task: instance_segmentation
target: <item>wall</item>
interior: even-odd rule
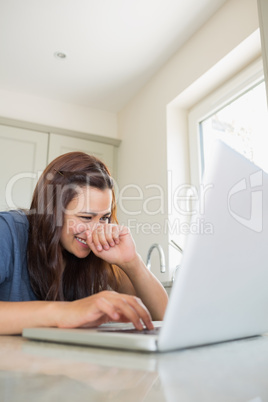
[[[119,150],[119,183],[121,190],[128,186],[132,186],[123,193],[133,198],[130,200],[125,200],[119,213],[121,221],[131,224],[132,232],[135,238],[137,247],[144,259],[151,244],[155,242],[162,244],[166,255],[173,259],[170,263],[172,270],[174,266],[174,252],[168,244],[170,239],[166,229],[167,222],[172,215],[171,202],[172,197],[170,181],[170,175],[174,175],[176,184],[189,183],[189,173],[187,126],[186,122],[187,114],[185,108],[191,107],[201,93],[205,96],[207,91],[211,89],[208,72],[213,70],[219,73],[218,65],[236,49],[249,38],[254,45],[249,54],[242,51],[243,55],[240,63],[235,64],[235,69],[241,68],[243,64],[248,62],[260,54],[260,47],[259,42],[256,38],[256,31],[259,27],[258,20],[257,4],[255,0],[229,0],[169,61],[147,84],[127,106],[119,113],[119,132],[122,143]],[[157,266],[158,262],[155,257],[153,268],[153,272],[164,281],[170,279],[172,273],[160,274]],[[230,73],[235,73],[232,63],[224,63],[225,69],[230,67]],[[205,76],[207,85],[207,90],[199,83]],[[204,92],[196,93],[201,87]],[[176,238],[181,238],[179,233]]]
[[[268,4],[266,0],[258,0],[258,6],[260,25],[261,34],[262,42],[262,54],[264,63],[265,73],[266,89],[267,99],[268,101]]]
[[[80,132],[115,138],[118,138],[117,114],[101,110],[61,102],[32,96],[27,94],[17,93],[0,90],[0,116],[6,118],[19,120],[49,126]]]

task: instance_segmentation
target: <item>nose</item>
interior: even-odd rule
[[[89,222],[85,224],[86,227],[85,231],[88,230],[93,230],[97,228],[97,227],[101,225],[101,224],[98,217],[95,217],[91,219],[90,222]]]

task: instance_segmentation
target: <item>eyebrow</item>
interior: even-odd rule
[[[79,214],[88,215],[99,216],[97,215],[107,216],[111,214],[111,210],[107,211],[109,212],[100,213],[85,211],[80,211]]]

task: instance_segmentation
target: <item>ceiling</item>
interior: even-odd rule
[[[11,91],[114,112],[119,111],[145,84],[153,75],[205,22],[214,12],[228,0],[16,0],[0,0],[0,89]],[[54,57],[56,52],[66,53],[66,58],[62,59]]]

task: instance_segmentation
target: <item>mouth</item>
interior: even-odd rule
[[[79,237],[75,236],[75,238],[78,242],[87,247],[88,247],[88,246],[85,240]]]

